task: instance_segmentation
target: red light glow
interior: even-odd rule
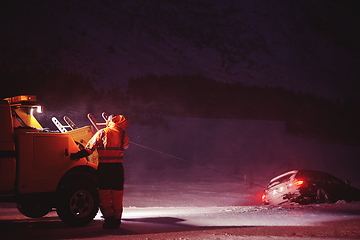
[[[294,182],[294,185],[300,186],[301,185],[305,182],[301,180],[297,180],[299,181]]]
[[[266,197],[265,193],[264,196],[263,194],[261,198],[262,200],[263,201],[264,201]]]

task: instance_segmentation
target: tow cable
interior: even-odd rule
[[[130,141],[131,144],[138,146],[157,153],[170,157],[174,159],[188,163],[220,174],[236,179],[243,181],[244,183],[248,183],[255,186],[263,188],[265,187],[256,183],[224,172],[199,164],[192,162],[182,158],[177,157],[173,155],[165,153],[161,151]],[[68,116],[64,116],[64,121],[69,125],[63,125],[54,117],[51,119],[61,132],[67,132],[67,128],[74,129],[78,128],[71,120]],[[95,128],[97,130],[105,126],[105,123],[98,123],[96,119],[90,112],[87,116],[89,120]],[[104,120],[108,119],[109,115],[105,112],[104,113],[103,111],[102,116]]]
[[[131,144],[134,145],[141,147],[154,152],[164,155],[168,157],[194,165],[195,165],[202,168],[207,169],[220,174],[233,178],[237,179],[242,181],[253,185],[259,187],[263,188],[265,187],[254,182],[246,180],[242,178],[226,173],[209,167],[199,164],[192,162],[182,158],[177,157],[173,155],[151,148],[137,143],[130,141]]]

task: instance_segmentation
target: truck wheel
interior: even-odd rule
[[[98,192],[97,189],[93,183],[86,181],[77,181],[69,184],[65,186],[58,192],[57,201],[57,208],[56,210],[59,217],[63,222],[71,226],[77,227],[80,226],[84,226],[91,222],[98,212],[99,202]]]
[[[16,203],[16,206],[19,212],[27,217],[34,218],[40,218],[48,214],[52,209],[49,205],[38,203],[36,203],[31,201],[29,202],[22,202]]]

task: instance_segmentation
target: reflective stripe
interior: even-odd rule
[[[111,159],[113,160],[99,160],[99,163],[122,163],[122,160],[117,160]]]
[[[112,193],[112,201],[114,212],[114,216],[115,214],[116,219],[121,219],[123,210],[123,202],[124,190],[113,190]]]
[[[98,152],[99,154],[99,162],[104,162],[104,160],[112,160],[110,161],[111,162],[107,161],[108,163],[117,162],[122,162],[124,154],[124,151],[122,150],[111,150],[108,148],[104,149],[106,150],[101,150],[100,147]]]
[[[98,150],[115,150],[124,151],[124,148],[118,147],[99,147]]]
[[[98,160],[99,159],[100,160],[104,160],[119,159],[123,159],[123,156],[99,156]]]
[[[99,159],[99,163],[122,163],[123,158],[124,154],[124,145],[127,146],[129,145],[129,139],[125,132],[121,129],[109,128],[105,128],[100,130],[91,138],[85,148],[90,152],[96,149],[98,150]],[[126,136],[126,141],[125,139]]]
[[[101,203],[101,211],[105,218],[108,217],[113,216],[114,214],[112,206],[112,195],[111,190],[99,190],[99,195]]]

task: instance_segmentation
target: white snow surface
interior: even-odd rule
[[[325,171],[341,178],[352,180],[354,187],[360,182],[354,165],[360,156],[359,147],[355,147],[322,143],[316,140],[293,136],[286,133],[284,122],[272,121],[184,118],[166,117],[168,127],[164,129],[142,126],[135,124],[126,129],[133,143],[126,151],[124,162],[126,179],[125,184],[124,209],[121,229],[113,231],[104,231],[101,226],[103,220],[100,211],[92,223],[82,228],[68,228],[62,223],[54,212],[41,219],[30,219],[18,213],[15,207],[0,205],[0,229],[4,235],[19,239],[25,236],[37,239],[41,238],[72,239],[248,239],[292,239],[300,237],[307,240],[311,240],[324,236],[328,239],[342,239],[334,236],[343,236],[350,240],[352,236],[359,236],[359,231],[356,226],[360,213],[360,204],[340,201],[335,204],[315,204],[304,206],[293,204],[277,206],[266,206],[261,203],[262,189],[273,177],[291,169],[306,168]],[[331,229],[334,224],[341,224],[335,230]]]
[[[324,236],[331,237],[323,239],[339,239],[332,236],[345,236],[348,240],[353,236],[359,236],[359,231],[356,226],[360,213],[360,204],[340,201],[336,204],[316,204],[304,206],[293,204],[277,206],[264,206],[261,202],[262,188],[275,176],[291,169],[304,168],[326,171],[339,177],[352,179],[354,185],[359,182],[356,170],[351,164],[355,164],[360,154],[359,147],[355,147],[321,143],[315,140],[293,136],[286,133],[284,122],[268,121],[185,118],[166,118],[168,125],[167,129],[147,127],[134,124],[126,129],[132,141],[130,148],[126,150],[124,162],[126,179],[125,184],[124,209],[121,229],[108,232],[101,227],[103,221],[100,211],[93,222],[82,228],[70,228],[63,225],[54,211],[41,219],[30,219],[20,215],[14,207],[0,205],[0,229],[5,236],[14,239],[34,238],[79,239],[209,239],[217,240],[224,239],[294,239],[300,237],[306,240],[312,240]],[[331,229],[332,224],[343,224],[336,230]]]

